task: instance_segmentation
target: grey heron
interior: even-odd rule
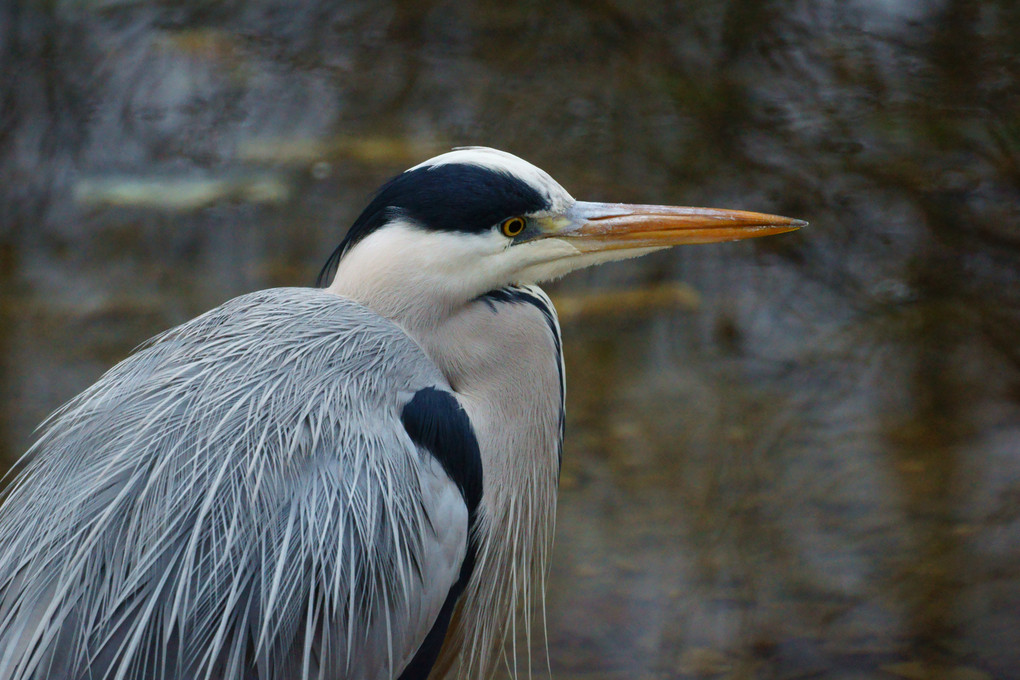
[[[132,680],[147,678],[418,680],[443,677],[486,678],[491,674],[508,630],[542,592],[553,529],[564,422],[564,376],[557,312],[537,284],[586,266],[632,257],[679,244],[733,240],[792,231],[805,223],[784,217],[739,211],[577,201],[544,171],[506,152],[477,147],[453,150],[410,169],[385,183],[345,235],[320,277],[324,288],[277,288],[240,296],[149,341],[49,418],[7,488],[0,514],[0,679],[45,678]]]

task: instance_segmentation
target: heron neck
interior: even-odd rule
[[[460,614],[442,653],[446,664],[460,659],[462,677],[484,677],[502,643],[508,622],[528,619],[514,614],[520,602],[527,608],[543,595],[545,572],[555,524],[556,497],[562,436],[564,388],[559,330],[553,305],[538,287],[513,287],[495,291],[476,299],[431,324],[408,325],[405,320],[397,319],[439,367],[467,412],[478,439],[483,462],[484,488],[475,536],[479,543],[475,574],[486,574],[486,579],[472,579],[459,605]]]

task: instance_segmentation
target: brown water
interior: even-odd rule
[[[152,2],[148,0],[9,0],[0,9],[0,452],[9,463],[27,447],[35,424],[146,338],[236,295],[261,287],[307,284],[376,186],[387,177],[451,145],[484,144],[511,150],[545,168],[579,198],[746,208],[809,219],[811,229],[759,242],[692,247],[578,274],[549,287],[563,308],[569,411],[556,549],[548,600],[549,655],[555,678],[1020,678],[1020,40],[1020,6],[1011,0],[976,2],[708,0],[696,3],[397,3]],[[535,675],[546,674],[544,643],[534,642]]]

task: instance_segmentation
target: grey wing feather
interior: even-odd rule
[[[154,339],[51,417],[0,507],[0,678],[15,680],[49,677],[76,678],[393,678],[417,648],[454,581],[466,541],[467,511],[452,482],[412,444],[400,424],[400,409],[415,390],[446,383],[435,367],[397,327],[358,304],[316,289],[274,289],[240,297]]]

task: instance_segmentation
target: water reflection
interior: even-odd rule
[[[248,289],[307,282],[380,180],[448,145],[482,143],[512,150],[546,168],[580,198],[743,207],[809,218],[813,229],[779,240],[684,249],[578,275],[552,287],[563,303],[569,382],[569,418],[559,526],[548,613],[551,663],[557,677],[803,677],[1020,678],[1020,351],[1020,11],[1004,1],[772,3],[747,0],[579,5],[411,3],[273,3],[21,2],[0,5],[0,362],[0,452],[8,462],[25,449],[36,422],[148,336]],[[544,646],[535,642],[535,673],[544,673]]]

